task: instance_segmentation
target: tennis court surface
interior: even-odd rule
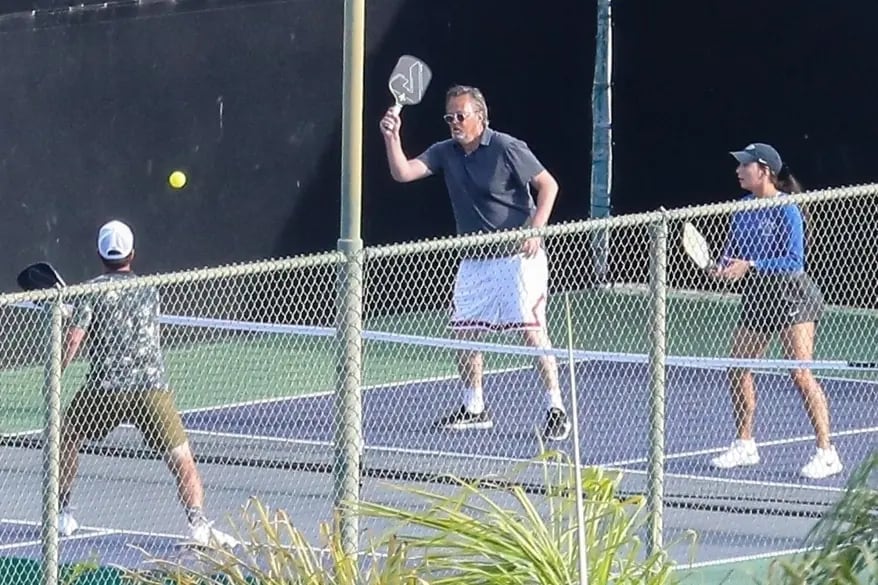
[[[843,474],[820,481],[805,480],[797,473],[814,449],[813,434],[799,395],[785,371],[766,370],[757,374],[760,401],[756,427],[762,460],[761,465],[718,472],[709,465],[709,458],[727,447],[733,436],[725,368],[699,364],[667,367],[665,420],[664,535],[678,561],[703,563],[798,549],[809,527],[839,495],[853,467],[878,445],[875,380],[871,372],[822,372],[820,378],[831,404],[834,442],[847,466]],[[205,483],[208,512],[223,528],[251,496],[289,512],[298,526],[316,541],[319,523],[332,517],[334,416],[332,339],[319,335],[296,335],[293,328],[246,330],[217,327],[217,323],[165,319],[170,343],[168,362]],[[540,453],[544,406],[540,380],[528,356],[487,352],[485,392],[494,429],[446,432],[435,428],[433,422],[459,405],[461,387],[454,370],[454,351],[442,345],[414,345],[375,340],[364,346],[363,434],[363,499],[401,506],[424,505],[388,487],[399,483],[442,490],[444,473],[475,479],[491,473],[505,473]],[[87,446],[73,500],[83,531],[61,541],[62,564],[93,559],[104,565],[145,566],[149,557],[185,559],[178,545],[187,528],[164,464],[144,450],[134,429],[122,427],[101,444]],[[638,494],[647,492],[651,382],[649,364],[626,360],[622,353],[606,353],[607,359],[576,360],[574,369],[580,421],[582,463],[621,470],[623,493]],[[0,549],[5,557],[39,559],[40,506],[39,395],[4,411],[4,446],[2,450]],[[611,327],[602,319],[623,294],[634,313],[642,300],[640,292],[607,290],[582,293],[577,302],[592,307],[593,319],[579,321],[575,337],[594,340],[591,346],[640,350],[635,325]],[[716,297],[678,295],[671,309],[716,318],[729,312]],[[410,333],[436,332],[443,314],[413,318],[414,327],[402,319],[373,323],[391,331]],[[853,323],[860,330],[863,320],[839,310],[831,315],[825,347],[844,342]],[[41,369],[23,365],[3,372],[5,379],[39,388]],[[570,367],[562,359],[560,376],[565,403],[570,404]],[[65,402],[70,398],[78,372],[65,378]],[[714,338],[704,335],[702,349],[709,355]],[[689,321],[686,329],[706,331],[711,328]],[[684,537],[689,529],[699,536],[694,546]],[[572,453],[570,440],[552,446]],[[372,521],[364,522],[369,531],[383,528]]]
[[[539,455],[546,402],[531,350],[516,335],[485,338],[485,395],[494,428],[459,432],[437,430],[432,423],[461,404],[456,346],[446,327],[455,271],[463,255],[520,236],[509,233],[365,249],[360,273],[343,254],[334,253],[135,279],[112,287],[158,286],[162,299],[162,337],[170,379],[192,441],[205,486],[207,515],[225,529],[251,497],[288,514],[311,542],[319,543],[320,523],[333,521],[337,486],[357,486],[354,473],[341,483],[332,471],[338,456],[358,452],[362,413],[361,499],[401,508],[426,508],[426,503],[395,487],[419,487],[448,493],[447,475],[466,478],[501,477],[519,481],[539,503],[542,476],[524,463]],[[747,365],[756,372],[758,402],[755,433],[762,459],[760,465],[724,471],[711,468],[710,458],[729,446],[735,436],[727,370],[742,365],[726,358],[739,314],[740,286],[715,281],[695,270],[679,244],[682,220],[692,220],[711,243],[722,242],[729,213],[750,202],[553,226],[545,238],[550,264],[549,331],[554,342],[563,399],[571,413],[576,407],[582,463],[615,470],[623,494],[661,494],[649,516],[676,562],[701,566],[737,559],[774,556],[802,549],[808,531],[840,496],[853,469],[878,446],[878,369],[860,363],[877,362],[878,321],[873,278],[861,278],[862,258],[874,257],[875,222],[865,220],[878,206],[862,204],[876,189],[867,186],[795,196],[807,203],[817,252],[832,260],[813,263],[828,304],[818,326],[812,370],[828,396],[832,439],[846,467],[841,474],[821,480],[804,479],[798,472],[815,450],[815,438],[801,397],[792,380],[776,339],[764,359]],[[61,563],[93,560],[105,565],[144,566],[151,556],[174,559],[187,553],[176,546],[188,530],[166,465],[144,449],[137,434],[123,426],[98,445],[86,446],[72,500],[82,531],[60,542]],[[43,464],[39,432],[47,412],[43,392],[49,344],[48,312],[17,304],[44,301],[37,293],[0,299],[0,434],[0,548],[5,558],[39,559]],[[338,321],[336,298],[340,278],[362,278],[362,323]],[[610,228],[611,287],[589,283],[591,242]],[[63,374],[61,400],[66,405],[85,375],[85,362],[79,359]],[[366,517],[359,524],[361,547],[389,527]],[[336,399],[339,374],[348,372],[346,388],[362,388],[362,401]],[[76,295],[97,293],[97,285],[65,288],[64,302],[76,304]],[[844,222],[846,240],[832,239],[821,229]],[[572,441],[550,445],[572,455]],[[362,341],[362,353],[346,351]]]

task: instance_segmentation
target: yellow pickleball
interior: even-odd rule
[[[185,186],[187,179],[186,174],[179,170],[171,173],[168,179],[169,184],[175,189],[179,189]]]

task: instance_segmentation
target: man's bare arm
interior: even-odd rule
[[[67,367],[75,357],[79,350],[86,334],[86,330],[76,327],[72,327],[68,332],[64,355],[62,361],[62,370],[67,368]]]
[[[403,151],[399,131],[401,124],[401,118],[390,108],[381,120],[380,127],[384,138],[388,163],[391,175],[396,182],[410,182],[432,175],[431,171],[423,161],[416,159],[408,159]]]
[[[552,212],[559,189],[558,183],[554,178],[546,169],[534,176],[530,183],[532,187],[536,192],[536,209],[530,223],[530,227],[543,227],[548,224],[549,218]]]

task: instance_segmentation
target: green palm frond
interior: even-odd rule
[[[792,585],[818,583],[830,583],[842,585],[878,584],[878,488],[878,450],[871,453],[852,475],[847,484],[843,496],[821,519],[808,534],[805,543],[806,552],[789,559],[772,563],[767,582]]]

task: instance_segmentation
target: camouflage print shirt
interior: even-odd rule
[[[146,390],[167,389],[168,383],[160,342],[159,312],[160,308],[159,292],[154,288],[132,288],[116,291],[105,291],[85,296],[77,302],[71,325],[86,331],[86,342],[90,364],[87,381],[88,386],[111,391],[128,390]],[[93,283],[127,279],[136,276],[131,272],[114,272],[101,275],[88,281]]]

